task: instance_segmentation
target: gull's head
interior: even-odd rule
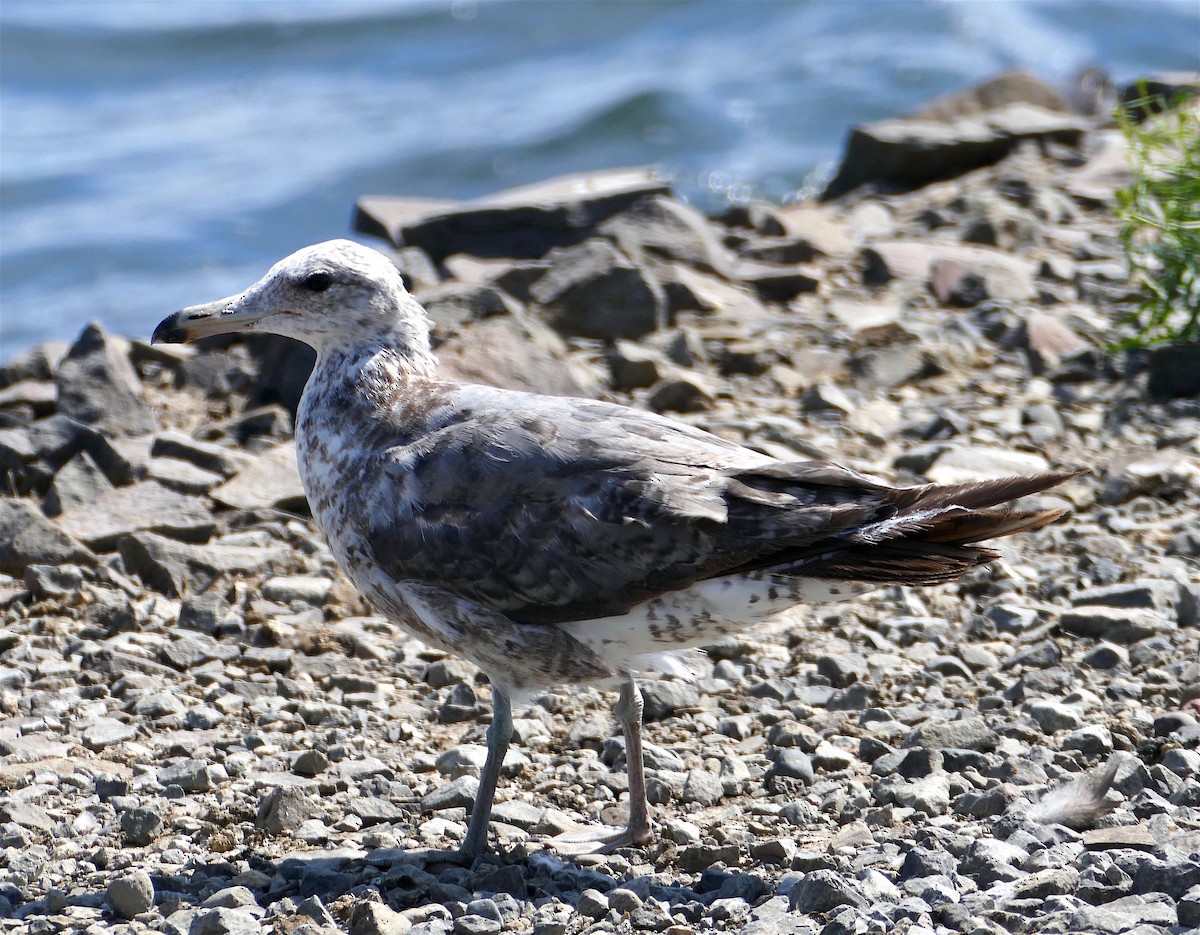
[[[321,351],[338,347],[365,344],[395,345],[404,350],[428,353],[428,322],[423,309],[406,291],[396,266],[379,252],[347,240],[334,240],[301,249],[274,265],[263,278],[239,294],[210,303],[182,309],[160,322],[153,334],[152,342],[181,343],[212,335],[232,333],[265,333],[282,335],[302,341]]]

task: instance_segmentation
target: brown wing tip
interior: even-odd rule
[[[1027,531],[1039,529],[1051,524],[1059,520],[1068,515],[1071,511],[1066,508],[1055,508],[1046,510],[1030,515],[1029,520],[1029,525],[1025,526],[1022,531]]]

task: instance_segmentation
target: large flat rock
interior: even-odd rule
[[[587,238],[598,224],[647,196],[670,193],[670,185],[657,179],[650,169],[634,168],[565,176],[462,203],[423,203],[411,198],[392,199],[374,195],[359,200],[355,229],[377,235],[383,230],[395,245],[422,247],[436,263],[455,252],[484,257],[539,258],[553,248],[573,245]]]
[[[62,531],[96,550],[111,551],[121,537],[139,532],[152,532],[187,542],[206,542],[213,533],[216,523],[202,498],[179,493],[152,481],[144,481],[125,487],[113,488],[99,496],[94,502],[73,507],[57,518],[56,523]]]
[[[237,509],[258,509],[277,508],[295,510],[305,510],[306,501],[296,462],[295,442],[288,441],[268,449],[227,482],[211,492],[213,499],[222,504]]]
[[[997,163],[1027,139],[1076,145],[1093,124],[1086,118],[1069,112],[1059,95],[1037,79],[1020,73],[1011,73],[936,103],[911,116],[877,121],[852,128],[840,167],[821,198],[832,199],[870,182],[888,190],[913,190],[934,181],[956,177],[974,169]]]

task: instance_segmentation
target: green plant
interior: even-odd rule
[[[1117,343],[1114,349],[1141,348],[1175,342],[1200,342],[1200,111],[1193,100],[1167,102],[1160,96],[1146,96],[1118,108],[1117,119],[1128,146],[1133,176],[1131,184],[1117,192],[1121,242],[1141,295],[1141,302],[1123,317],[1120,323],[1131,327],[1134,333]]]

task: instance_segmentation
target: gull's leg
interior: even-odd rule
[[[629,677],[623,686],[615,711],[616,715],[622,726],[625,740],[629,794],[629,815],[627,831],[630,843],[640,846],[649,845],[653,840],[646,791],[642,742],[642,721],[644,702],[641,691],[633,678]]]
[[[623,729],[629,784],[629,817],[627,827],[623,829],[606,826],[584,827],[558,835],[549,842],[550,846],[565,854],[579,854],[609,851],[629,845],[645,846],[653,842],[646,792],[641,727],[644,704],[641,692],[632,676],[628,676],[621,689],[620,696],[614,711]]]
[[[493,684],[493,720],[486,733],[488,751],[475,801],[472,809],[467,833],[459,852],[466,861],[472,860],[486,849],[488,828],[497,785],[503,763],[513,732],[511,702],[507,692]]]

